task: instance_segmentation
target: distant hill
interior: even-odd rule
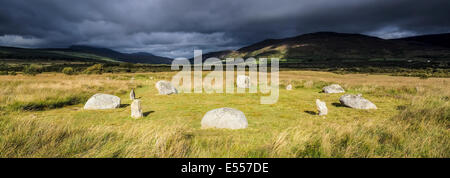
[[[273,57],[281,59],[281,62],[307,62],[330,61],[387,61],[410,60],[429,60],[427,59],[449,61],[450,57],[450,48],[444,45],[438,45],[439,39],[437,35],[431,43],[421,43],[411,40],[416,38],[388,40],[370,36],[358,34],[352,34],[328,32],[317,32],[284,39],[268,39],[236,50],[226,51],[221,51],[205,54],[204,59],[211,57],[216,57],[223,59],[229,57],[234,58],[241,57],[245,59],[251,57],[260,58],[264,57],[269,58]],[[448,40],[442,39],[444,42],[439,43],[440,44],[448,43]]]
[[[398,40],[403,41],[407,41],[421,43],[426,45],[430,45],[443,47],[450,48],[450,33],[446,33],[444,34],[438,34],[426,35],[418,36],[403,38],[395,39]]]
[[[22,48],[6,47],[0,47],[0,59],[8,59],[13,60],[15,59],[25,61],[55,61],[78,62],[128,62],[133,63],[156,64],[170,64],[173,59],[153,55],[153,54],[141,52],[142,53],[122,53],[106,48],[93,47],[89,46],[83,46],[77,45],[66,48],[57,48],[35,49]]]
[[[88,53],[95,54],[101,56],[105,56],[120,61],[134,63],[160,64],[170,64],[172,61],[172,59],[164,57],[154,55],[150,53],[141,52],[135,53],[122,53],[106,48],[100,48],[88,46],[81,46],[77,45],[79,46],[71,46],[69,49],[74,51]]]

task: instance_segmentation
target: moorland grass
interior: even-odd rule
[[[47,107],[52,105],[42,102],[47,108],[43,110],[24,110],[21,106],[17,109],[0,111],[0,157],[290,157],[450,157],[449,86],[450,78],[433,78],[425,79],[379,75],[354,74],[342,75],[324,72],[300,71],[281,71],[280,76],[281,85],[293,84],[294,90],[288,91],[281,87],[279,101],[273,105],[262,105],[258,103],[262,94],[198,94],[158,95],[154,85],[160,79],[169,79],[173,72],[155,73],[87,75],[71,76],[60,74],[40,74],[36,76],[0,76],[0,98],[5,108],[12,107],[18,102],[29,103],[37,103],[51,97],[60,97],[62,101],[73,96],[90,95],[99,92],[115,94],[122,98],[124,106],[114,110],[92,111],[82,110],[84,101]],[[208,110],[226,106],[238,109],[245,113],[249,123],[249,128],[241,130],[201,129],[200,120]],[[378,106],[379,110],[359,110],[343,107],[339,104],[339,94],[328,94],[320,93],[320,87],[331,83],[338,83],[345,87],[349,93],[362,93],[364,97],[372,101]],[[130,117],[128,91],[132,88],[136,88],[136,94],[142,101],[145,117],[137,120]],[[330,113],[324,117],[316,115],[315,98],[326,102]]]

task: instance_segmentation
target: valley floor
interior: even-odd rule
[[[416,157],[450,157],[450,108],[449,104],[450,92],[450,78],[436,78],[422,79],[411,77],[398,77],[383,75],[349,74],[341,75],[324,72],[302,71],[281,71],[280,76],[280,96],[278,102],[272,105],[263,105],[259,103],[261,94],[198,94],[158,95],[154,84],[159,80],[170,80],[173,72],[123,74],[83,75],[68,76],[61,74],[47,73],[34,76],[0,76],[0,157],[228,157]],[[244,112],[249,123],[248,129],[239,130],[201,129],[200,122],[205,112],[221,107],[229,107],[238,109]],[[328,94],[320,93],[322,87],[334,83],[340,84],[350,93],[359,93],[377,105],[378,110],[358,110],[344,107],[339,104],[340,94]],[[113,110],[95,111],[82,109],[85,101],[94,93],[105,93],[114,94],[122,98],[123,107]],[[128,95],[131,88],[136,88],[136,96],[141,99],[145,117],[137,120],[130,117],[130,101]],[[316,116],[316,98],[326,102],[330,113],[326,116]],[[288,84],[292,84],[294,89],[289,92],[283,88]]]

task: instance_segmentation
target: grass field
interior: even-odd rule
[[[174,72],[123,74],[81,75],[68,76],[63,74],[47,73],[31,76],[0,76],[0,157],[290,157],[450,157],[450,78],[435,78],[421,79],[413,77],[398,77],[383,75],[349,74],[343,75],[325,72],[301,71],[281,71],[280,76],[281,85],[279,101],[272,105],[263,105],[259,104],[261,94],[198,94],[158,95],[154,84],[161,79],[170,80]],[[244,112],[249,123],[249,128],[240,130],[200,129],[200,122],[205,112],[222,107],[232,107]],[[360,93],[378,106],[378,110],[357,110],[340,106],[339,101],[340,94],[329,94],[319,93],[322,87],[334,83],[340,84],[350,93]],[[104,93],[113,94],[122,97],[123,107],[113,110],[95,111],[82,109],[85,101],[94,93]],[[128,93],[131,88],[136,88],[136,94],[142,101],[145,118],[135,120],[130,117]],[[324,117],[316,115],[315,99],[320,99],[328,104],[329,114]],[[283,89],[286,84],[292,84],[294,88],[291,92]]]

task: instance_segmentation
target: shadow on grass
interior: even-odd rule
[[[338,107],[346,107],[346,106],[340,103],[332,103],[333,106]]]
[[[149,112],[145,112],[144,111],[143,116],[146,117],[152,113],[156,112],[154,111],[147,111]]]
[[[120,104],[120,108],[124,108],[130,106],[130,104]]]
[[[85,103],[88,97],[87,95],[82,95],[80,96],[70,96],[58,98],[46,98],[46,99],[28,102],[16,102],[10,105],[8,105],[6,109],[14,110],[19,111],[19,110],[26,111],[40,111],[53,109],[60,108],[67,106],[74,105],[82,103]]]
[[[312,115],[318,115],[318,113],[314,111],[303,111],[306,113]]]
[[[406,109],[407,107],[407,105],[400,105],[396,107],[396,110],[402,111]]]

